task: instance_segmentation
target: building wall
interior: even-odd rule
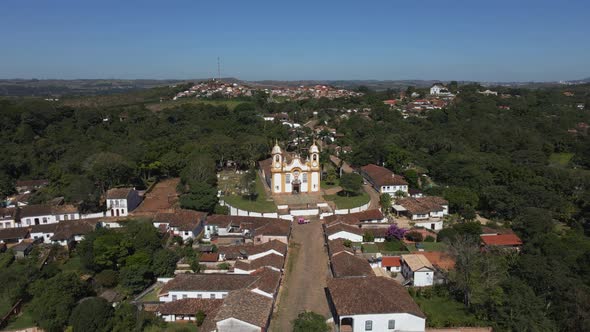
[[[433,220],[421,222],[416,222],[416,224],[415,225],[419,227],[425,227],[423,228],[439,231],[437,230],[442,230],[444,226],[444,223],[442,219],[441,220],[431,221]],[[432,227],[434,224],[434,228]]]
[[[254,239],[254,243],[257,244],[261,244],[269,242],[273,240],[277,240],[283,243],[288,244],[288,238],[285,236],[270,236],[263,235],[259,236],[256,236]]]
[[[414,277],[414,280],[413,285],[417,287],[432,286],[434,283],[434,271],[428,270],[424,270],[426,271],[416,271],[413,273]]]
[[[43,215],[41,216],[37,216],[27,217],[21,218],[21,223],[23,227],[36,225],[37,224],[41,225],[43,224],[47,224],[56,223],[60,220],[53,215]]]
[[[349,240],[353,242],[362,242],[363,238],[362,235],[359,235],[352,233],[341,231],[339,232],[338,232],[328,236],[328,240],[333,240],[341,238],[347,240]]]
[[[392,196],[395,196],[395,193],[399,191],[401,191],[407,194],[408,192],[408,186],[406,185],[390,185],[388,186],[381,186],[380,190],[378,191],[381,193],[388,193]]]
[[[51,233],[35,232],[36,233],[31,232],[30,235],[31,238],[36,239],[43,239],[43,243],[49,244],[52,243],[51,238],[54,234],[55,233]]]
[[[159,300],[163,302],[170,302],[175,300],[179,300],[185,298],[196,298],[211,299],[212,294],[217,299],[221,299],[225,297],[228,293],[227,291],[219,291],[215,292],[207,291],[169,291],[168,295],[159,297]],[[176,299],[173,297],[176,296]]]
[[[252,324],[233,318],[230,318],[217,322],[216,327],[217,325],[217,332],[261,332],[262,330],[261,328]]]
[[[343,318],[353,318],[353,331],[368,331],[365,329],[367,321],[372,321],[372,327],[371,331],[376,332],[393,331],[416,332],[423,332],[426,328],[426,319],[407,313],[393,313],[389,314],[372,314],[348,316],[341,316],[340,318],[341,322]],[[395,329],[389,329],[388,326],[390,320],[395,320]]]
[[[320,183],[319,172],[315,171],[316,172],[312,172],[311,177],[311,191],[314,192],[318,192],[320,189]]]

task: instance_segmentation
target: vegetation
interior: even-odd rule
[[[362,192],[355,196],[343,196],[338,194],[334,195],[324,195],[324,199],[329,201],[333,201],[338,209],[349,209],[359,207],[369,202],[370,198],[368,194],[364,192]]]
[[[326,322],[324,317],[314,312],[306,311],[299,314],[293,322],[293,332],[306,332],[310,331],[321,332],[328,332],[330,329]]]

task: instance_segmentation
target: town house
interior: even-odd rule
[[[106,198],[106,202],[107,214],[111,216],[126,216],[132,211],[140,204],[141,200],[138,191],[133,188],[115,188],[107,191]]]
[[[371,164],[361,167],[361,174],[367,182],[369,182],[375,190],[381,194],[386,193],[390,194],[394,198],[397,192],[401,192],[407,196],[408,192],[408,184],[401,175],[397,175],[388,169],[374,164]]]

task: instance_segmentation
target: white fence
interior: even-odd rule
[[[104,217],[106,216],[106,212],[99,212],[95,213],[83,214],[81,216],[81,219],[100,218]]]
[[[230,205],[224,201],[220,201],[219,203],[220,205],[228,207],[229,211],[229,215],[236,216],[262,217],[265,218],[279,218],[279,217],[278,213],[274,212],[270,213],[265,213],[255,212],[244,210],[239,209],[234,207]]]
[[[334,215],[334,214],[339,215],[355,213],[365,211],[369,209],[371,201],[359,207],[348,209],[338,209],[333,212],[335,213],[330,213],[328,212],[320,214],[320,219],[323,219],[324,217]]]

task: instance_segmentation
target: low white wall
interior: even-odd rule
[[[81,214],[80,217],[82,219],[99,218],[105,217],[106,213],[107,212],[96,212],[98,213]]]
[[[291,215],[296,216],[303,216],[318,215],[319,213],[319,209],[315,208],[317,209],[312,209],[294,210],[290,210]]]
[[[239,209],[234,207],[223,201],[218,202],[220,205],[228,207],[229,211],[229,215],[236,216],[248,216],[253,217],[274,218],[279,218],[279,217],[278,213],[274,212],[264,212],[266,213],[255,212],[244,210]]]

